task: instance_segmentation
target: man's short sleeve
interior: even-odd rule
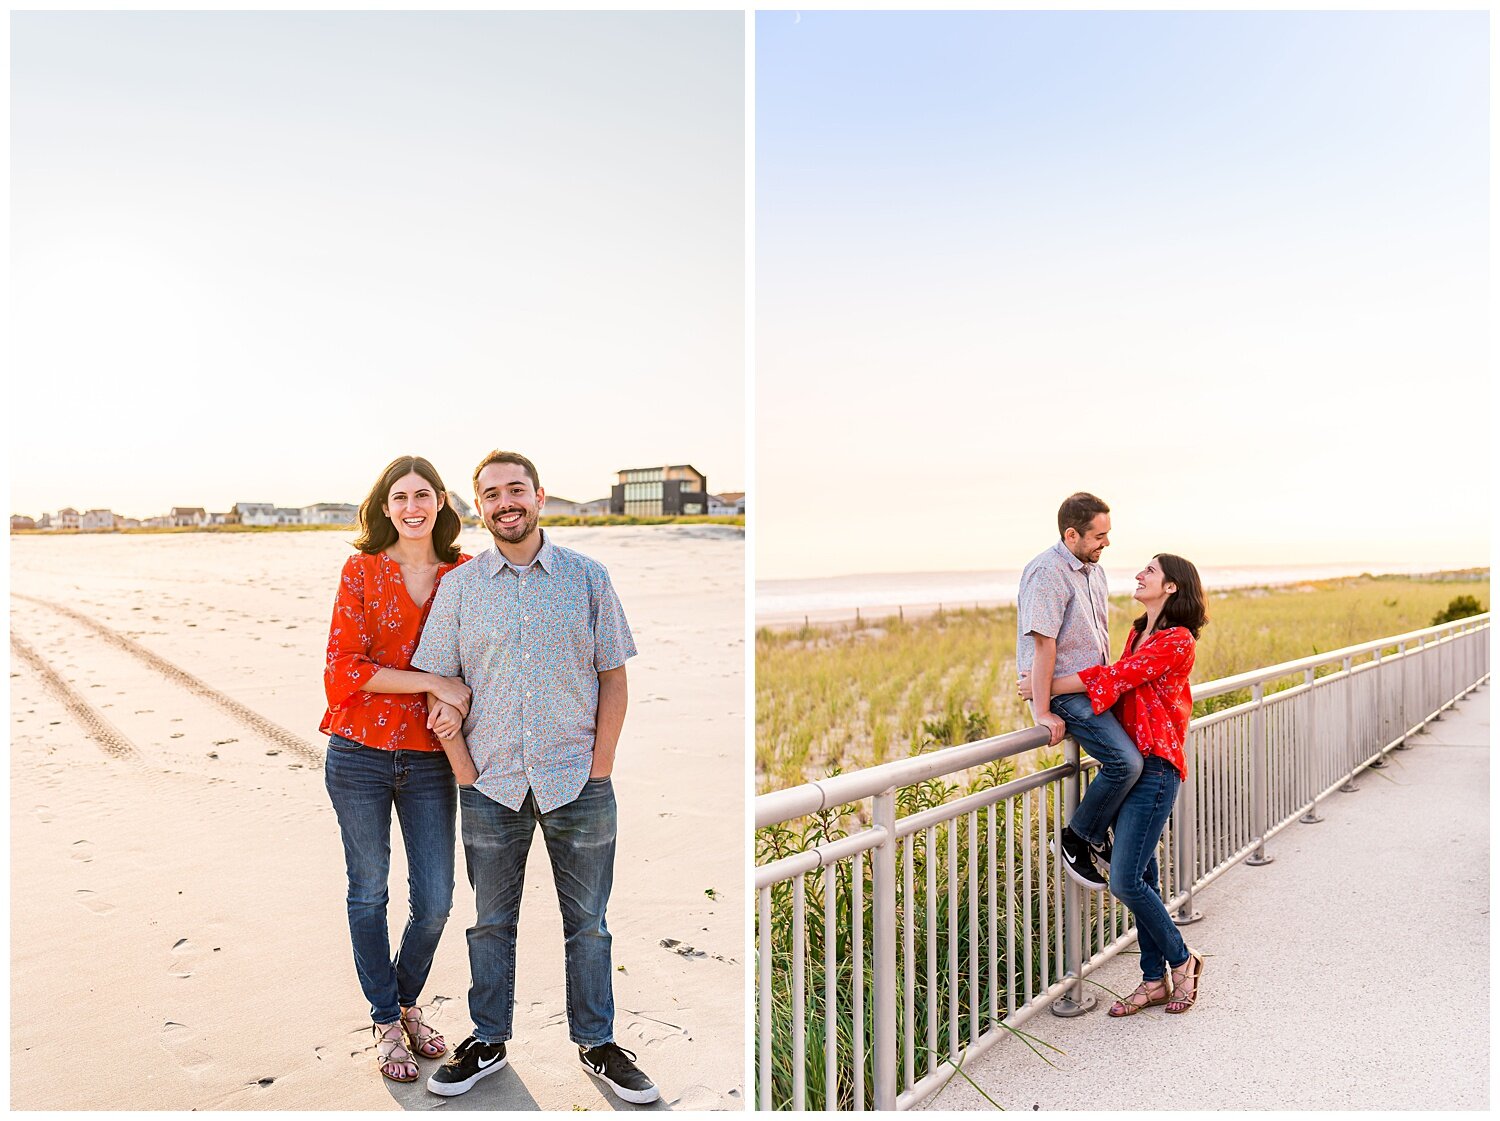
[[[600,672],[618,668],[637,653],[632,634],[622,606],[607,573],[601,566],[600,572],[601,578],[597,586],[594,625],[594,669]]]
[[[1069,589],[1059,570],[1050,566],[1043,566],[1032,572],[1030,581],[1024,579],[1018,593],[1018,630],[1021,635],[1034,634],[1056,639],[1061,630],[1064,613],[1069,596]]]
[[[461,676],[461,662],[459,642],[459,608],[461,595],[458,581],[450,578],[440,583],[422,633],[420,643],[411,663],[413,668],[447,677]]]

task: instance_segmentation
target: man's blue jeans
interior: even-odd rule
[[[1102,844],[1120,806],[1142,773],[1142,755],[1129,735],[1110,711],[1094,714],[1089,696],[1084,693],[1068,693],[1052,697],[1051,707],[1053,713],[1064,718],[1068,733],[1078,742],[1081,749],[1098,761],[1100,765],[1068,824],[1074,832],[1092,845]]]
[[[614,1013],[611,966],[611,937],[604,918],[612,883],[616,838],[616,805],[609,777],[588,781],[575,801],[538,814],[533,793],[529,789],[520,810],[512,810],[468,786],[460,791],[462,834],[468,876],[476,894],[477,924],[467,931],[472,982],[468,998],[475,1036],[484,1043],[499,1043],[511,1039],[515,988],[516,934],[528,853],[538,823],[546,843],[562,914],[564,941],[567,1014],[572,1042],[590,1048],[612,1041]]]
[[[1174,766],[1158,756],[1145,757],[1142,775],[1126,796],[1116,818],[1110,875],[1110,891],[1131,910],[1136,922],[1143,979],[1150,982],[1163,978],[1168,963],[1181,966],[1189,957],[1188,950],[1165,905],[1159,889],[1159,869],[1156,851],[1182,782]]]
[[[451,907],[454,883],[456,783],[445,753],[371,749],[338,735],[331,736],[325,764],[325,782],[341,829],[348,877],[347,909],[357,975],[365,996],[370,1001],[372,1022],[386,1024],[398,1020],[401,1008],[417,1004]],[[409,915],[396,958],[391,959],[387,918],[391,809],[394,804],[408,861]]]

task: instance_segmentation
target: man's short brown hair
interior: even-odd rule
[[[487,454],[475,469],[473,476],[474,494],[478,497],[478,476],[486,466],[498,463],[510,463],[524,468],[531,480],[535,490],[540,490],[539,478],[535,467],[529,459],[519,453],[496,449]]]
[[[1106,503],[1096,496],[1087,492],[1077,492],[1063,501],[1058,511],[1058,526],[1060,536],[1065,536],[1067,529],[1072,528],[1081,536],[1085,534],[1098,514],[1108,514],[1111,510]]]

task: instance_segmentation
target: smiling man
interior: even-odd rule
[[[516,934],[528,850],[539,825],[549,852],[563,919],[568,1023],[583,1066],[629,1103],[654,1102],[659,1091],[613,1040],[611,940],[604,916],[612,883],[616,835],[616,806],[610,776],[627,706],[626,660],[637,653],[628,623],[603,564],[552,542],[537,523],[546,498],[533,463],[516,452],[491,451],[473,475],[476,500],[495,544],[443,580],[412,665],[462,678],[472,691],[471,708],[461,727],[479,775],[471,786],[460,786],[462,833],[468,876],[476,893],[477,923],[467,932],[472,978],[469,1002],[474,1031],[427,1083],[431,1092],[455,1096],[506,1065],[505,1044],[511,1037],[515,991]],[[456,710],[432,703],[428,721],[439,735],[451,735],[460,725]]]

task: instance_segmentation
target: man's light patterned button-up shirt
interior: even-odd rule
[[[447,574],[438,589],[412,667],[447,676],[461,676],[472,691],[470,710],[462,729],[479,775],[474,787],[491,799],[518,811],[529,788],[541,813],[574,801],[587,781],[592,764],[598,700],[598,673],[620,667],[637,653],[626,617],[603,563],[551,542],[543,530],[543,545],[531,564],[518,570],[493,546]]]
[[[1028,563],[1022,575],[1017,598],[1017,666],[1019,672],[1029,672],[1033,664],[1035,647],[1032,632],[1056,639],[1055,676],[1065,676],[1109,661],[1108,590],[1104,571],[1100,565],[1080,561],[1061,540]]]

